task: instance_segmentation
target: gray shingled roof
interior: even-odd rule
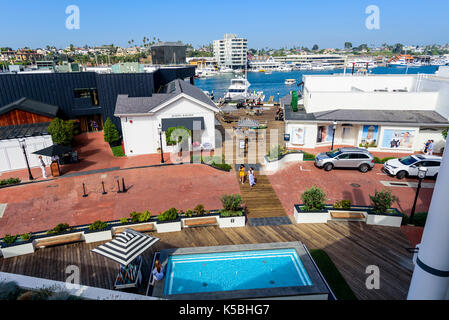
[[[9,126],[0,126],[0,140],[7,139],[12,139],[29,137],[34,136],[48,135],[48,127],[50,123],[38,123],[34,124],[29,124]]]
[[[154,94],[150,97],[128,97],[128,95],[118,95],[116,104],[115,115],[138,114],[145,114],[150,112],[157,107],[167,101],[183,93],[193,98],[216,108],[216,106],[210,98],[200,89],[180,79],[176,79],[167,84],[161,91],[161,93]]]
[[[4,114],[11,111],[15,109],[19,109],[25,111],[41,115],[51,117],[56,117],[57,114],[60,107],[49,104],[34,100],[26,98],[27,97],[22,97],[22,98],[0,108],[0,115]]]

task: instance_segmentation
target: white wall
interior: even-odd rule
[[[316,145],[317,129],[317,125],[314,123],[294,123],[286,122],[285,129],[285,133],[290,134],[291,140],[285,143],[288,148],[314,148]],[[304,144],[302,145],[292,144],[292,133],[294,129],[298,128],[300,127],[304,128],[305,131],[304,136]]]
[[[24,155],[18,139],[7,139],[3,140],[0,140],[0,172],[22,169],[27,168],[27,167]],[[33,154],[33,152],[50,146],[53,144],[52,139],[50,135],[43,136],[25,137],[26,151],[30,167],[37,167],[40,165],[38,155]],[[52,162],[49,157],[43,157],[44,162],[48,165]]]

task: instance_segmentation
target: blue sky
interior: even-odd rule
[[[189,1],[173,0],[129,0],[125,1],[83,0],[39,0],[3,1],[0,7],[0,46],[21,47],[44,47],[49,44],[64,47],[72,43],[76,46],[110,44],[127,46],[130,39],[141,45],[143,37],[156,37],[166,41],[182,41],[197,46],[222,38],[224,33],[235,33],[248,39],[250,48],[306,46],[310,47],[317,43],[320,48],[343,47],[345,41],[349,41],[356,45],[363,43],[370,45],[379,45],[384,43],[423,44],[449,44],[449,1],[445,0],[339,0],[321,0],[317,1],[305,0],[193,0]],[[67,5],[77,5],[80,10],[80,30],[69,30],[64,26],[67,16],[65,12]],[[368,30],[365,26],[366,15],[365,8],[370,5],[377,5],[380,10],[380,30]]]

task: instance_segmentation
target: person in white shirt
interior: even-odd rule
[[[44,161],[43,160],[42,156],[39,156],[39,160],[41,169],[42,171],[42,175],[44,179],[47,179],[46,171],[45,168],[46,166]]]

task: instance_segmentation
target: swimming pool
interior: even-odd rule
[[[286,243],[275,243],[189,248],[161,250],[160,259],[165,268],[165,275],[163,279],[155,283],[152,296],[168,299],[236,299],[259,298],[290,298],[299,299],[306,298],[327,299],[329,291],[318,270],[303,244],[299,242],[290,242]]]
[[[295,249],[278,249],[274,250],[264,250],[200,254],[169,256],[166,272],[167,279],[165,283],[164,295],[207,292],[254,289],[282,287],[305,286],[313,285],[311,280],[300,259]]]

